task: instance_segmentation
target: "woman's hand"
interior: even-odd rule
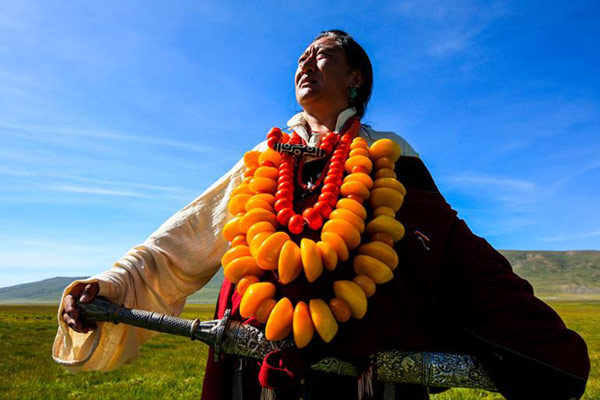
[[[97,325],[94,323],[83,323],[78,319],[79,315],[77,307],[77,302],[78,300],[83,303],[88,303],[92,301],[98,293],[99,289],[99,284],[95,282],[93,283],[80,283],[74,286],[70,293],[66,295],[63,301],[63,312],[62,319],[69,327],[77,332],[86,333],[92,330],[96,329]]]

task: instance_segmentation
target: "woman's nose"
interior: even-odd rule
[[[301,64],[299,69],[303,72],[307,71],[311,71],[315,69],[316,67],[316,57],[312,56],[307,56]]]

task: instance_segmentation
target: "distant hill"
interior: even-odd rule
[[[509,251],[500,251],[511,263],[516,273],[529,281],[533,286],[538,297],[549,300],[600,300],[600,251]],[[0,289],[0,303],[58,303],[64,289],[68,284],[77,279],[84,279],[75,277],[57,277],[40,281],[13,286]],[[223,277],[222,268],[204,288],[188,297],[188,303],[212,303],[216,302]]]
[[[500,251],[509,260],[515,272],[530,282],[538,296],[545,299],[563,299],[600,300],[600,251]]]
[[[86,277],[56,277],[35,282],[0,288],[0,303],[58,303],[61,297],[62,293],[66,286],[75,280],[82,279]]]

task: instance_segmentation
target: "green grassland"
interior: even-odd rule
[[[140,356],[134,363],[125,365],[114,371],[106,373],[95,372],[72,375],[53,362],[50,356],[52,343],[56,332],[56,307],[45,305],[0,306],[0,399],[131,399],[165,398],[178,399],[198,399],[201,393],[202,380],[208,349],[206,345],[183,338],[162,334],[152,339],[141,348]],[[588,343],[592,364],[592,373],[584,400],[600,399],[600,302],[552,302],[551,304],[563,318],[569,327],[579,332]],[[499,394],[463,389],[453,389],[444,393],[430,396],[435,400],[446,400],[503,399]],[[190,318],[212,319],[213,305],[187,305],[183,317]]]

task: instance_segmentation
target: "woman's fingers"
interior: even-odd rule
[[[94,282],[95,283],[86,284],[83,290],[82,294],[80,298],[80,301],[84,303],[88,303],[92,301],[98,292],[99,290],[99,286],[98,284]]]
[[[75,297],[72,294],[66,295],[63,304],[65,313],[71,318],[76,320],[78,317],[78,311],[76,305],[76,301]]]
[[[79,315],[77,307],[77,302],[78,300],[84,303],[90,303],[95,297],[99,290],[99,286],[96,282],[87,284],[83,283],[78,284],[73,287],[70,294],[66,295],[63,301],[63,305],[64,311],[62,316],[63,320],[69,327],[77,332],[86,333],[92,330],[96,329],[97,325],[94,323],[83,323],[78,319]]]

